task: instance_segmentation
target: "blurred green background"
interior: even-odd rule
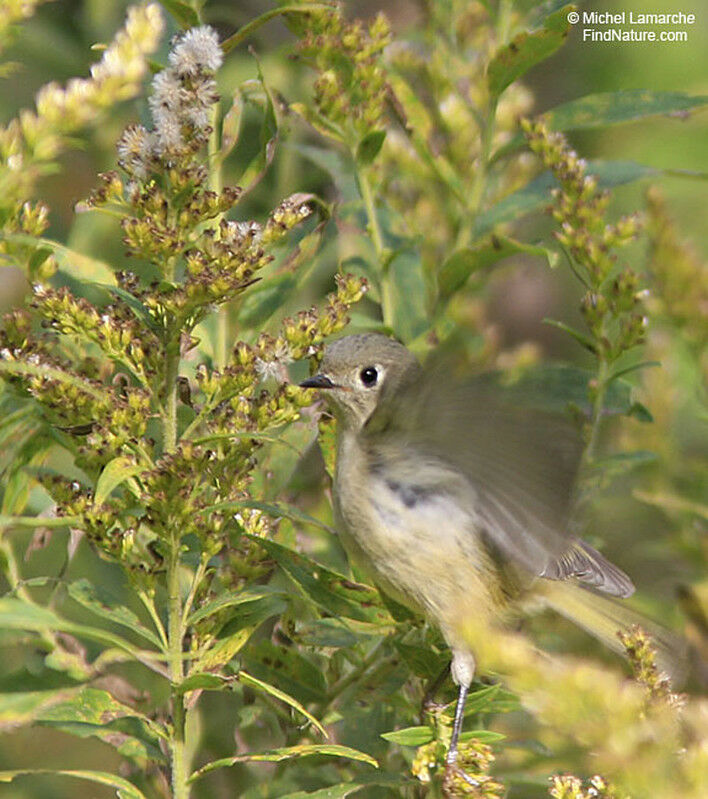
[[[696,354],[696,343],[682,345],[680,333],[672,339],[670,380],[638,387],[638,397],[658,418],[663,473],[649,466],[644,474],[617,481],[603,505],[603,517],[595,523],[607,543],[605,553],[634,576],[639,589],[637,605],[668,623],[682,626],[676,598],[677,585],[695,585],[705,578],[705,532],[692,516],[628,498],[628,491],[640,485],[662,491],[684,489],[686,499],[705,502],[706,476],[687,470],[686,463],[700,462],[705,442],[706,409],[701,410],[701,374],[708,362]],[[582,42],[582,24],[578,24],[561,52],[532,71],[526,83],[534,94],[534,113],[591,93],[641,88],[708,95],[708,8],[694,0],[630,0],[581,4],[586,10],[692,12],[698,17],[686,43],[656,44]],[[40,6],[35,16],[18,29],[2,60],[11,63],[0,83],[0,122],[7,123],[22,107],[31,106],[37,89],[45,83],[84,75],[99,55],[90,48],[96,43],[109,42],[123,21],[128,3],[117,0],[60,0]],[[97,173],[114,167],[116,141],[125,125],[147,112],[143,100],[111,109],[103,124],[61,158],[62,171],[45,179],[38,194],[50,207],[52,224],[47,234],[81,251],[121,265],[124,258],[116,227],[97,214],[74,217],[73,204],[89,195]],[[578,286],[562,268],[553,272],[539,261],[516,258],[494,272],[486,299],[488,316],[505,346],[535,340],[552,356],[583,361],[571,342],[539,322],[544,317],[577,319]],[[569,136],[583,157],[635,161],[661,169],[708,172],[708,113],[704,110],[685,119],[655,119]],[[96,742],[36,728],[0,731],[0,770],[27,767],[98,768],[113,772],[120,761],[112,748]],[[708,257],[708,181],[699,177],[663,175],[651,181],[660,187],[681,236],[686,238],[704,262]],[[329,192],[328,177],[282,147],[264,181],[238,211],[244,218],[257,217],[278,199],[296,191]],[[251,40],[269,84],[292,102],[308,91],[310,75],[288,58],[294,41],[282,22],[272,21]],[[0,788],[2,799],[99,798],[113,796],[113,790],[79,782],[33,777]],[[396,33],[414,39],[424,11],[418,2],[348,2],[349,14],[366,18],[383,9],[391,20]],[[207,3],[204,16],[225,37],[271,6],[264,2],[224,2]],[[218,80],[224,97],[236,86],[257,74],[255,60],[243,46],[228,55]],[[48,547],[31,555],[26,565],[27,575],[54,573],[66,543],[55,539]],[[27,287],[19,274],[0,269],[0,311],[21,303]],[[616,189],[611,216],[643,207],[647,181]],[[653,449],[656,430],[630,421],[625,432],[637,448]],[[546,641],[566,649],[568,637],[577,637],[579,647],[593,645],[555,621]],[[111,571],[83,549],[71,573],[105,570],[105,580],[114,579]],[[520,222],[524,238],[531,240],[547,233],[550,224],[540,217]],[[647,241],[641,240],[627,256],[639,272],[647,258]],[[247,161],[249,151],[248,118],[236,158]],[[228,796],[228,782],[213,781],[213,796]],[[223,714],[218,700],[205,702],[206,713]],[[19,664],[2,657],[0,677]],[[228,751],[230,742],[214,742],[214,749]],[[334,270],[337,253],[332,252],[332,265],[323,280]],[[252,119],[253,150],[258,122]],[[158,57],[164,60],[167,41]]]

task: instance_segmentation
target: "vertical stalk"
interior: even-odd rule
[[[186,714],[183,694],[178,690],[184,678],[183,651],[183,639],[184,635],[180,575],[181,540],[179,530],[172,526],[170,531],[169,550],[167,561],[168,620],[167,641],[168,668],[171,687],[172,727],[170,744],[172,799],[188,799],[189,793],[187,782],[189,771],[185,738]],[[173,452],[177,444],[177,383],[180,360],[179,331],[170,330],[167,335],[165,374],[165,409],[163,421],[163,448],[165,453]]]
[[[180,540],[178,533],[174,531],[171,543],[171,550],[168,565],[168,594],[169,598],[168,613],[168,663],[171,686],[172,718],[171,755],[172,799],[189,799],[189,788],[187,784],[189,769],[185,736],[186,722],[186,713],[183,694],[177,689],[184,677],[183,666],[183,641],[182,602],[179,579]]]
[[[223,187],[220,131],[219,127],[220,119],[220,106],[216,102],[212,107],[210,123],[211,131],[208,142],[208,185],[210,190],[220,194]],[[215,363],[219,368],[223,368],[227,362],[229,345],[229,304],[222,304],[217,313],[217,327],[215,347]],[[223,215],[221,214],[213,220],[217,227]]]
[[[599,438],[602,416],[607,388],[607,381],[609,374],[609,365],[605,353],[600,350],[598,356],[597,386],[593,403],[589,437],[583,455],[583,466],[591,466],[595,459]]]
[[[357,170],[357,178],[368,221],[368,226],[380,270],[380,288],[383,323],[388,327],[392,327],[393,319],[393,306],[390,282],[388,276],[388,265],[383,238],[377,215],[372,191],[368,176],[364,168]],[[355,162],[355,157],[352,153]]]

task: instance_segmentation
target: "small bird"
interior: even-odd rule
[[[459,690],[447,764],[454,769],[465,701],[475,670],[475,658],[465,633],[468,619],[481,619],[493,625],[512,619],[514,610],[536,596],[618,650],[617,630],[631,623],[618,604],[597,594],[626,598],[635,590],[629,577],[589,545],[568,532],[582,447],[575,427],[561,416],[530,407],[517,393],[507,395],[490,379],[457,380],[444,365],[425,369],[401,343],[377,333],[342,337],[327,347],[318,373],[300,383],[302,387],[322,390],[336,418],[338,439],[334,488],[335,512],[349,556],[360,562],[384,592],[437,623],[452,652],[451,675]]]

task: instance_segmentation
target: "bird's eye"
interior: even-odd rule
[[[372,366],[368,366],[361,370],[359,377],[363,385],[368,388],[376,385],[379,376],[376,368]]]

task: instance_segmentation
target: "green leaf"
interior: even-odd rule
[[[682,119],[692,111],[708,105],[708,96],[693,96],[678,92],[666,92],[637,89],[591,94],[554,107],[540,116],[552,131],[582,130],[627,123],[659,115],[671,116]],[[493,154],[492,161],[516,151],[524,145],[525,139],[522,134],[517,134]]]
[[[637,450],[638,451],[617,453],[597,459],[592,465],[592,470],[598,472],[605,478],[616,478],[622,475],[626,474],[634,469],[657,461],[657,454],[649,451]]]
[[[182,0],[160,0],[166,9],[175,19],[183,29],[186,29],[197,26],[201,23],[198,13],[189,3]]]
[[[280,7],[269,10],[252,20],[237,31],[224,41],[221,45],[224,55],[228,53],[235,47],[242,43],[263,25],[275,17],[282,15],[301,14],[307,14],[313,11],[331,11],[331,7],[323,3],[303,3],[299,5],[284,5]],[[200,23],[198,22],[193,23],[194,26]]]
[[[256,57],[258,76],[257,84],[262,92],[262,96],[259,95],[257,103],[253,94],[247,94],[245,98],[253,104],[260,105],[263,114],[259,137],[259,148],[257,154],[238,179],[240,185],[244,187],[243,196],[256,187],[264,176],[273,160],[278,137],[278,122],[271,94],[265,82],[260,63]]]
[[[508,712],[520,709],[520,703],[518,697],[514,694],[504,689],[501,682],[493,685],[483,687],[473,693],[469,694],[465,706],[465,717],[480,713],[491,713]]]
[[[526,406],[554,412],[562,412],[571,406],[578,408],[588,415],[592,410],[588,395],[588,382],[595,377],[594,372],[570,366],[557,364],[549,364],[533,367],[523,372],[513,383],[504,385],[503,391],[511,398],[516,398]],[[605,396],[604,414],[623,415],[628,414],[632,406],[632,385],[619,378],[608,386]]]
[[[635,371],[651,367],[661,367],[661,361],[642,361],[619,369],[612,373],[608,379],[608,383],[616,379]]]
[[[115,488],[116,488],[128,479],[144,471],[144,468],[135,462],[132,458],[125,456],[121,456],[112,460],[106,465],[98,479],[96,484],[94,498],[94,508],[99,508],[107,499]]]
[[[473,230],[475,238],[482,236],[497,225],[517,220],[522,215],[551,204],[551,190],[558,187],[558,183],[550,172],[544,172],[523,188],[505,197],[490,208],[483,212],[476,218]],[[596,176],[600,188],[609,188],[660,174],[659,170],[630,161],[594,161],[588,163],[587,174]]]
[[[309,558],[272,541],[251,536],[279,565],[308,598],[330,615],[349,617],[359,621],[383,624],[390,624],[391,618],[383,606],[377,591],[369,586],[354,582],[343,576],[327,569]]]
[[[575,6],[568,5],[545,18],[542,28],[531,32],[523,32],[516,35],[511,41],[496,52],[489,64],[487,74],[487,79],[490,95],[495,98],[499,97],[510,84],[525,74],[530,68],[544,60],[558,50],[565,40],[570,29],[568,14]]]
[[[490,744],[506,739],[506,734],[485,730],[474,730],[461,733],[459,741],[464,742],[471,740],[476,740],[483,743]]]
[[[291,296],[297,285],[295,277],[291,274],[284,274],[272,278],[257,285],[244,295],[239,311],[239,321],[245,328],[257,328],[263,325],[278,309],[282,308],[286,299]]]
[[[31,255],[28,266],[31,272],[35,272],[46,260],[52,253],[52,249],[47,247],[40,247]]]
[[[558,260],[558,254],[543,246],[526,244],[507,237],[494,235],[472,247],[466,247],[452,253],[443,264],[438,275],[438,286],[440,299],[445,301],[457,292],[466,282],[472,273],[482,270],[495,263],[517,254],[527,254],[545,258],[550,267],[554,267]]]
[[[428,726],[414,726],[391,732],[381,734],[381,737],[390,742],[405,746],[420,746],[428,743],[434,739],[434,732]]]
[[[193,773],[187,781],[191,784],[213,770],[247,762],[279,762],[290,759],[311,756],[330,756],[346,758],[367,763],[378,768],[378,762],[367,754],[345,746],[329,744],[305,744],[296,746],[273,749],[258,753],[247,753],[210,762]]]
[[[321,114],[312,106],[302,103],[292,103],[288,108],[299,116],[321,135],[326,138],[333,140],[339,143],[345,143],[346,137],[341,128]]]
[[[164,671],[158,665],[159,661],[148,653],[143,652],[126,640],[113,633],[86,625],[74,623],[63,618],[50,609],[35,605],[17,598],[3,597],[0,601],[0,629],[10,629],[41,632],[47,630],[66,632],[80,637],[84,637],[129,653],[136,660],[161,673]]]
[[[644,89],[636,89],[587,95],[556,107],[543,114],[541,118],[545,120],[550,128],[558,131],[590,129],[629,122],[657,115],[672,115],[682,119],[686,112],[708,105],[708,96],[693,96],[678,92],[653,91]]]
[[[136,318],[140,322],[145,325],[153,332],[158,334],[162,334],[162,328],[149,312],[147,308],[141,301],[126,290],[121,287],[108,285],[98,282],[94,282],[90,284],[99,289],[106,291],[114,297],[123,302]]]
[[[242,670],[237,673],[237,678],[240,683],[256,689],[268,694],[290,706],[310,721],[320,732],[326,739],[328,736],[322,724],[296,699],[285,692],[267,682]]]
[[[344,158],[342,154],[336,150],[301,144],[287,144],[291,148],[327,174],[333,182],[343,204],[358,202],[359,196],[351,159]]]
[[[61,269],[73,279],[83,281],[103,283],[115,283],[113,270],[107,263],[95,258],[83,254],[59,242],[50,239],[19,233],[3,233],[3,239],[11,243],[34,247],[40,247],[42,252],[46,251],[53,253]]]
[[[96,737],[116,748],[123,756],[140,761],[164,761],[165,757],[160,748],[160,740],[167,740],[167,734],[164,729],[146,716],[114,699],[107,691],[90,688],[85,688],[72,696],[46,709],[37,717],[36,722],[44,726],[54,728],[79,737]]]
[[[336,618],[324,618],[300,625],[297,630],[296,637],[298,642],[304,646],[337,648],[350,647],[364,639],[372,637],[379,637],[387,630],[380,624],[374,624],[366,622],[356,621],[350,618],[344,620]]]
[[[311,791],[299,791],[288,794],[280,799],[343,799],[366,788],[373,786],[384,786],[398,791],[402,790],[406,779],[400,774],[375,773],[370,779],[361,778],[354,782],[342,783]]]
[[[326,700],[327,688],[322,671],[322,663],[316,664],[294,648],[277,645],[269,640],[261,640],[250,648],[243,663],[259,679],[277,683],[280,688],[303,703],[316,703]]]
[[[386,130],[370,131],[358,144],[356,154],[356,160],[359,166],[365,167],[369,165],[374,161],[380,150],[386,137]]]
[[[394,646],[404,660],[408,669],[414,674],[430,682],[434,681],[448,665],[450,659],[448,650],[439,651],[431,645],[430,641],[426,638],[414,643],[403,642],[394,638]]]
[[[22,769],[10,771],[0,771],[0,782],[11,782],[19,776],[28,775],[53,775],[71,777],[96,783],[116,788],[121,799],[146,799],[145,795],[134,785],[121,777],[106,772],[81,770],[35,769]]]
[[[237,610],[218,632],[217,639],[201,652],[194,665],[194,671],[207,671],[226,664],[240,651],[261,623],[274,616],[281,615],[288,605],[278,596],[271,594],[237,605]]]
[[[395,255],[388,267],[387,274],[381,279],[388,282],[390,287],[390,295],[392,326],[398,336],[405,342],[410,342],[429,329],[430,319],[426,305],[427,289],[421,256],[417,251],[403,251]]]
[[[276,597],[282,600],[285,596],[284,592],[270,589],[264,586],[259,590],[248,590],[224,593],[195,610],[188,618],[187,622],[189,626],[193,625],[213,614],[230,607],[252,602],[268,597]]]
[[[194,668],[199,671],[218,668],[231,661],[234,656],[243,648],[254,631],[256,627],[244,627],[231,634],[224,636],[204,649],[194,663]]]
[[[219,691],[232,689],[235,678],[222,676],[217,674],[205,672],[197,672],[190,675],[179,684],[178,689],[181,694],[196,690]]]
[[[545,318],[541,321],[544,323],[562,330],[568,334],[590,352],[594,354],[598,351],[595,343],[589,336],[562,322],[554,319]]]
[[[653,416],[647,407],[638,401],[634,401],[626,412],[627,415],[637,419],[639,421],[645,423],[652,423],[654,420]]]
[[[241,125],[243,116],[244,102],[242,93],[239,88],[236,88],[233,93],[231,105],[229,109],[223,116],[221,127],[221,148],[219,154],[219,159],[222,163],[238,142],[241,129]]]
[[[69,596],[84,607],[102,617],[136,632],[152,643],[157,649],[161,649],[162,645],[157,635],[143,625],[133,611],[119,602],[104,586],[92,584],[88,579],[83,578],[68,585],[68,592]]]
[[[0,694],[0,730],[5,730],[34,722],[47,708],[62,701],[77,689],[68,687],[63,689],[28,691],[14,691]]]

